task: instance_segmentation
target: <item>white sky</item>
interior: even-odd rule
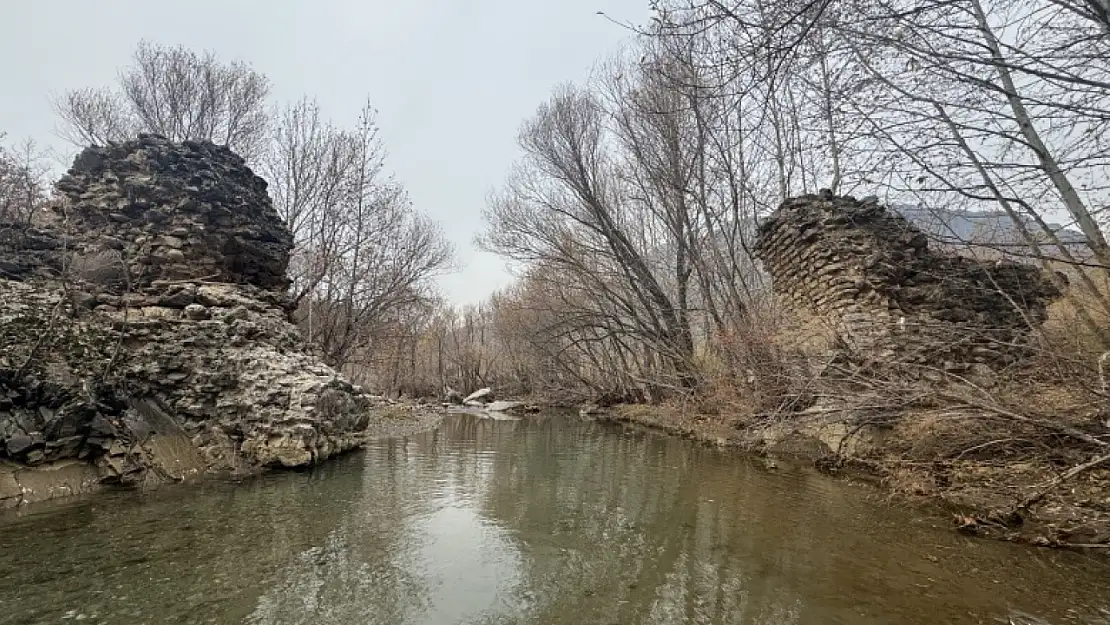
[[[388,164],[409,190],[416,206],[441,222],[456,248],[462,271],[441,280],[444,293],[456,304],[475,303],[510,280],[499,258],[474,250],[471,240],[483,227],[480,213],[488,191],[500,183],[517,154],[516,130],[559,82],[584,78],[597,60],[615,52],[630,33],[596,13],[601,10],[618,21],[644,22],[649,15],[648,0],[198,0],[187,2],[147,0],[0,0],[0,55],[4,69],[0,87],[0,132],[7,132],[9,141],[30,138],[71,155],[73,149],[58,138],[50,97],[73,88],[112,84],[118,67],[125,65],[139,40],[213,51],[223,59],[246,61],[271,78],[277,101],[295,100],[306,94],[317,97],[324,113],[341,125],[352,125],[367,96],[379,111],[378,120],[390,155]]]

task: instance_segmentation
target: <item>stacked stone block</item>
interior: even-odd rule
[[[1053,280],[1037,267],[1005,260],[983,261],[931,250],[925,235],[905,219],[888,211],[871,197],[862,201],[825,192],[786,200],[760,227],[755,251],[772,278],[775,291],[794,306],[811,311],[829,323],[853,361],[875,365],[898,363],[922,365],[919,369],[965,370],[977,365],[993,369],[1008,366],[1028,354],[1027,335],[1047,318],[1047,306],[1061,295]]]
[[[99,251],[120,253],[127,262],[133,289],[141,289],[157,281],[206,278],[214,281],[254,285],[266,289],[284,290],[289,283],[285,273],[293,243],[291,234],[271,204],[265,181],[253,173],[230,149],[207,142],[174,143],[156,135],[141,135],[138,139],[108,147],[93,147],[82,151],[66,175],[55,186],[68,200],[66,220],[81,245],[77,251],[93,256]]]

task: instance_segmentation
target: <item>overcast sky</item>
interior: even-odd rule
[[[7,132],[9,141],[30,137],[69,154],[73,151],[58,138],[50,97],[71,88],[110,85],[141,39],[216,52],[222,59],[247,61],[272,79],[276,101],[295,100],[306,94],[316,96],[326,114],[339,124],[352,125],[367,96],[379,111],[378,119],[390,156],[389,165],[409,189],[416,206],[440,221],[456,247],[462,271],[441,280],[444,292],[456,303],[475,303],[510,280],[499,258],[473,250],[472,237],[482,229],[481,211],[488,190],[499,184],[517,154],[516,130],[559,82],[583,79],[600,58],[615,53],[630,33],[596,13],[600,10],[620,21],[643,22],[648,18],[648,0],[193,0],[187,3],[146,0],[0,0],[0,55],[4,68],[0,91],[0,132]]]

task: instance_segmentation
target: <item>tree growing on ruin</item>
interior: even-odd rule
[[[176,141],[189,140],[207,140],[230,147],[249,161],[261,154],[267,140],[269,79],[245,63],[220,61],[212,52],[198,53],[181,46],[171,47],[143,41],[136,48],[130,65],[120,69],[117,83],[114,87],[87,88],[68,91],[55,100],[54,106],[63,123],[62,133],[67,139],[79,145],[100,144],[127,139],[141,132],[155,133]]]

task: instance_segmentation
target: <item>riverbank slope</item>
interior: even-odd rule
[[[868,478],[893,498],[903,502],[936,504],[951,514],[954,529],[970,534],[1043,546],[1095,549],[1110,556],[1110,466],[1096,465],[1077,472],[1069,471],[1069,462],[1083,467],[1082,454],[1014,455],[988,446],[962,454],[940,454],[934,449],[938,438],[953,439],[950,423],[975,424],[984,415],[967,412],[961,421],[954,413],[955,407],[926,413],[893,415],[882,425],[852,423],[817,412],[784,418],[751,419],[693,412],[676,405],[619,405],[600,413],[599,419],[647,427],[699,442],[735,449],[739,453],[789,457],[810,461],[825,472]],[[993,446],[1002,447],[1011,441],[1000,441]]]

